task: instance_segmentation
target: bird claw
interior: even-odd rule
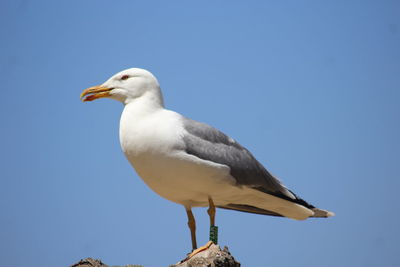
[[[188,260],[197,254],[210,248],[214,243],[212,241],[208,241],[205,245],[194,250],[183,260],[180,262],[184,262]]]

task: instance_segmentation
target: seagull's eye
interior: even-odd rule
[[[127,80],[130,76],[128,75],[124,75],[119,79],[123,80]]]

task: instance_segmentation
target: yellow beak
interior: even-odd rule
[[[96,99],[110,96],[110,94],[109,92],[114,88],[111,88],[103,87],[99,85],[100,86],[94,86],[86,89],[81,93],[80,97],[83,102],[96,100]]]

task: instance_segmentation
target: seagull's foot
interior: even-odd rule
[[[208,241],[205,245],[194,250],[185,258],[182,262],[186,261],[193,257],[195,255],[210,248],[211,245],[214,244],[212,241]]]

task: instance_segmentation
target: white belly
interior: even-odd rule
[[[234,184],[234,180],[229,174],[229,168],[225,166],[202,160],[182,152],[176,151],[169,155],[156,154],[145,154],[135,157],[127,157],[139,175],[151,189],[161,196],[171,201],[187,206],[208,206],[208,196],[213,197],[214,201],[219,204],[226,204],[226,195],[232,195],[232,190],[237,190]]]

